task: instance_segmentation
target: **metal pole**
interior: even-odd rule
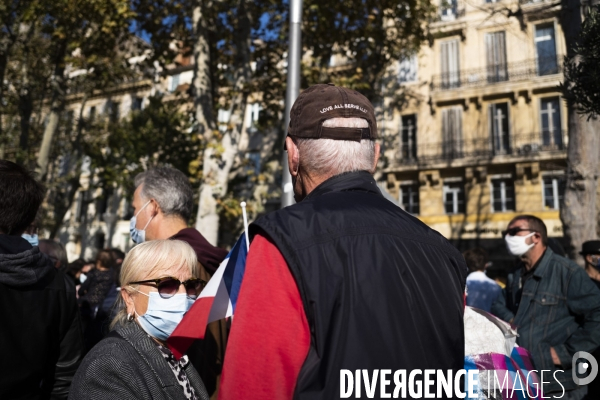
[[[287,68],[287,88],[286,97],[284,139],[287,134],[287,130],[290,119],[290,110],[300,91],[300,72],[301,50],[302,49],[301,40],[302,0],[290,0],[290,18],[288,59]],[[292,181],[288,168],[287,156],[287,152],[284,152],[282,163],[283,168],[281,208],[294,204]]]

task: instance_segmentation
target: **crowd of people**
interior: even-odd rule
[[[375,371],[461,371],[465,360],[465,307],[473,307],[491,318],[499,318],[518,330],[517,344],[530,352],[536,370],[550,370],[557,379],[543,384],[544,394],[573,400],[599,398],[597,385],[579,386],[571,376],[573,354],[582,351],[595,354],[600,344],[600,241],[587,241],[581,250],[586,262],[585,270],[552,249],[544,222],[534,215],[518,215],[510,221],[503,235],[508,250],[520,263],[503,279],[494,279],[486,273],[490,257],[479,247],[461,254],[448,240],[383,197],[373,177],[380,152],[374,109],[370,102],[356,91],[332,85],[315,85],[304,91],[292,107],[285,145],[296,204],[263,216],[249,226],[251,243],[234,318],[209,324],[205,338],[194,343],[183,357],[176,359],[166,342],[228,253],[212,245],[196,230],[187,226],[193,207],[193,190],[184,173],[169,167],[152,168],[136,177],[130,233],[136,245],[126,254],[117,249],[101,249],[93,261],[81,259],[68,263],[64,247],[50,239],[39,240],[36,216],[44,198],[44,188],[27,169],[14,163],[0,159],[0,308],[3,321],[0,332],[0,398],[138,399],[340,399],[340,371],[356,371],[356,382]],[[438,398],[455,398],[455,394],[437,390]],[[374,397],[386,397],[383,385]]]

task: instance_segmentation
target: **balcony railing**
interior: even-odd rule
[[[465,10],[464,6],[459,6],[455,3],[449,2],[448,4],[444,4],[440,7],[438,16],[437,21],[441,21],[445,22],[454,21],[461,18],[465,16]]]
[[[485,68],[478,69],[462,70],[454,72],[448,72],[433,76],[431,86],[433,90],[447,90],[461,88],[482,86],[510,81],[519,81],[531,79],[535,77],[558,74],[562,72],[561,56],[549,58],[540,58],[517,63],[511,63],[491,65]]]
[[[492,160],[496,157],[506,156],[519,157],[531,157],[544,154],[560,153],[566,150],[566,131],[556,130],[527,135],[517,135],[506,138],[481,138],[470,140],[459,140],[417,144],[416,147],[402,144],[396,154],[397,162],[402,165],[408,165],[415,164],[419,165],[440,162],[448,162],[456,160]]]

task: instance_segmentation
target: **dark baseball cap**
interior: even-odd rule
[[[600,241],[596,240],[592,241],[587,241],[582,244],[582,251],[579,253],[583,255],[592,254],[600,254]]]
[[[324,138],[329,139],[359,141],[366,139],[375,140],[377,136],[377,125],[373,106],[367,98],[355,90],[337,86],[331,84],[318,84],[310,87],[301,93],[296,100],[290,112],[290,120],[288,128],[288,136],[299,138],[314,139]],[[355,128],[323,127],[323,121],[334,118],[362,118],[368,122],[368,128]]]

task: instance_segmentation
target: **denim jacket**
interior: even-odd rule
[[[577,386],[572,378],[572,356],[579,351],[591,353],[600,345],[600,291],[587,275],[584,269],[569,260],[554,253],[548,247],[532,277],[525,282],[519,305],[516,296],[521,284],[521,276],[523,268],[518,269],[510,278],[503,292],[492,305],[492,313],[506,321],[512,320],[517,329],[518,335],[517,344],[530,351],[541,383],[542,379],[541,370],[553,372],[543,372],[544,393],[561,392],[563,386],[565,391],[574,390]],[[554,348],[561,362],[560,367],[555,366],[551,356],[550,347]]]

